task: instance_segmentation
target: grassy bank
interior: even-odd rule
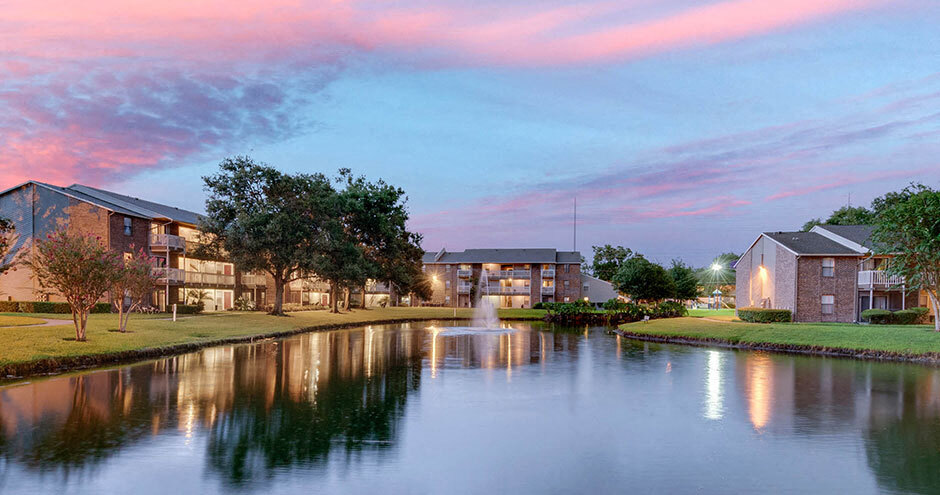
[[[709,309],[691,309],[688,313],[689,316],[703,318],[716,319],[726,321],[736,321],[735,310],[733,309],[719,309],[715,310]]]
[[[126,334],[117,333],[118,323],[116,314],[92,314],[89,318],[86,342],[74,342],[74,327],[67,325],[36,327],[0,328],[0,376],[42,373],[184,352],[209,345],[292,333],[307,330],[315,330],[371,323],[454,318],[453,308],[376,308],[333,314],[323,311],[296,312],[287,317],[277,317],[255,312],[248,313],[232,312],[184,317],[175,322],[166,319],[166,315],[133,315]],[[500,317],[508,319],[540,319],[546,312],[539,310],[499,310]],[[470,318],[470,309],[457,309],[457,318]],[[68,315],[30,315],[24,316],[57,319],[62,319]]]
[[[940,335],[927,325],[869,325],[818,323],[782,323],[760,324],[726,321],[689,317],[627,324],[619,327],[623,334],[630,337],[668,342],[699,344],[715,344],[748,349],[755,349],[868,358],[908,360],[940,362]]]

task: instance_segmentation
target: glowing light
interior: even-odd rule
[[[768,423],[771,415],[770,408],[772,391],[771,370],[772,363],[770,357],[758,355],[748,360],[750,392],[748,400],[750,418],[755,430],[761,430]]]
[[[722,270],[722,266],[720,264],[716,263],[714,263],[711,267],[712,270],[717,272]]]
[[[706,366],[706,386],[705,407],[704,416],[706,419],[717,420],[721,419],[723,415],[723,399],[721,385],[721,370],[722,364],[720,351],[708,351],[709,356]]]

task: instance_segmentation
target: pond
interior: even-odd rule
[[[601,328],[566,329],[517,322],[515,332],[473,333],[444,331],[439,324],[414,323],[305,334],[281,340],[211,348],[190,354],[123,367],[43,379],[0,387],[0,493],[297,493],[505,493],[706,492],[749,491],[776,492],[940,492],[940,370],[919,366],[651,344],[624,339]]]

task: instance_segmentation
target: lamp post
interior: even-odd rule
[[[717,310],[720,309],[720,299],[721,293],[719,289],[720,281],[720,274],[723,268],[721,264],[717,262],[715,262],[711,265],[711,269],[714,275],[715,285],[715,290],[711,295],[711,299],[714,299],[713,305],[713,309]]]

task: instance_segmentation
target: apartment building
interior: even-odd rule
[[[758,237],[735,264],[737,304],[741,306],[790,309],[795,322],[859,322],[862,310],[874,308],[894,311],[917,306],[930,307],[925,294],[909,291],[902,277],[889,276],[884,269],[890,255],[875,255],[871,239],[873,228],[867,225],[852,225],[846,226],[820,225],[807,232],[765,232]]]
[[[539,302],[571,302],[582,298],[581,257],[580,252],[568,252],[551,249],[470,249],[453,253],[442,249],[437,252],[427,252],[423,259],[423,270],[431,277],[433,298],[423,304],[452,307],[470,307],[474,297],[489,298],[494,306],[502,308],[528,308]]]
[[[14,255],[33,249],[33,242],[60,228],[99,236],[112,250],[125,253],[143,247],[158,260],[155,270],[161,275],[153,293],[152,304],[162,309],[177,303],[195,302],[193,297],[201,297],[207,311],[218,311],[232,308],[237,297],[242,296],[260,301],[265,299],[266,283],[263,275],[237,272],[235,266],[225,259],[197,256],[199,213],[78,184],[66,188],[30,180],[0,193],[0,216],[10,218],[16,226],[16,242],[13,249]],[[54,293],[44,294],[29,270],[24,267],[0,276],[0,297],[10,300],[62,299]]]

